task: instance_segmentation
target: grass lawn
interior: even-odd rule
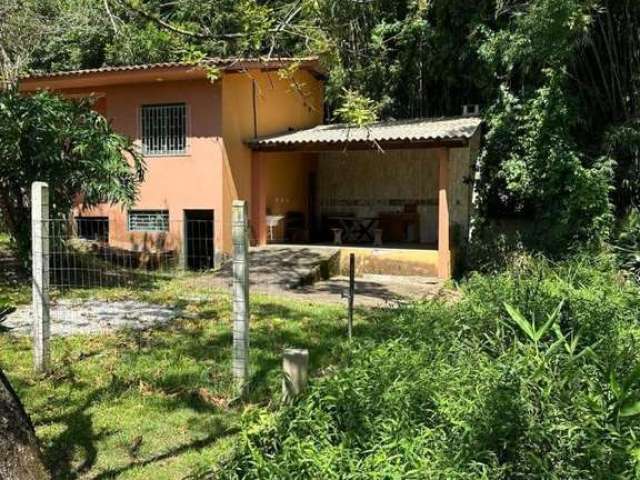
[[[68,292],[65,296],[109,299],[132,298],[182,307],[184,315],[166,328],[140,333],[123,331],[111,334],[52,339],[53,372],[45,378],[35,378],[31,368],[30,339],[0,334],[0,364],[18,392],[33,420],[47,461],[56,479],[86,478],[159,479],[197,478],[198,472],[210,469],[227,454],[238,434],[242,412],[248,408],[266,408],[279,400],[281,385],[280,367],[282,347],[293,346],[310,349],[312,372],[330,365],[345,353],[346,337],[345,312],[343,307],[289,301],[267,296],[253,296],[251,317],[251,385],[246,402],[234,401],[230,370],[231,350],[231,303],[227,293],[196,286],[189,276],[160,281],[147,290],[85,290]],[[29,286],[0,283],[0,296],[21,304],[29,301]],[[369,331],[368,311],[361,311],[356,318],[356,324],[362,332]]]

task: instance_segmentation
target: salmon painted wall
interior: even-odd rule
[[[212,83],[205,78],[165,81],[127,83],[81,88],[63,88],[64,82],[57,86],[63,94],[74,97],[94,94],[98,99],[94,108],[111,121],[115,130],[131,137],[140,145],[139,109],[144,104],[186,103],[188,115],[188,150],[185,156],[146,156],[147,174],[140,188],[139,198],[132,209],[168,210],[171,227],[169,233],[128,232],[127,213],[121,206],[102,205],[80,212],[84,216],[107,216],[110,223],[110,244],[124,248],[181,249],[183,209],[211,209],[215,211],[215,246],[217,254],[232,252],[230,220],[232,201],[236,199],[252,200],[252,154],[245,142],[254,137],[314,126],[323,121],[323,84],[307,70],[300,70],[290,79],[282,79],[277,72],[254,69],[245,72],[225,73],[221,79]],[[265,175],[279,185],[298,181],[295,168],[290,173],[285,164],[276,162],[274,175]],[[38,89],[37,82],[30,82],[26,90]],[[264,180],[272,192],[271,180]]]
[[[252,153],[245,142],[251,138],[284,132],[290,129],[298,129],[311,127],[321,123],[323,119],[323,87],[322,82],[306,71],[298,71],[292,79],[282,79],[276,71],[252,71],[245,73],[226,74],[222,80],[222,101],[223,133],[226,155],[224,160],[227,170],[224,177],[225,214],[223,231],[225,232],[224,244],[230,251],[231,245],[230,218],[231,202],[235,199],[254,201],[252,189]],[[282,176],[286,182],[299,182],[297,171],[287,169],[288,163],[277,162],[278,154],[269,154],[269,165],[279,170],[273,175],[265,171],[264,185],[265,191],[274,191],[276,187],[273,181],[282,186]],[[288,159],[290,155],[283,153],[279,157]]]
[[[134,138],[136,143],[140,146],[139,110],[142,105],[165,103],[185,103],[187,107],[187,151],[185,155],[167,156],[145,156],[147,174],[140,188],[139,198],[131,209],[169,210],[170,231],[169,235],[127,231],[127,212],[120,206],[101,205],[89,211],[82,212],[83,215],[108,216],[110,223],[110,244],[124,248],[179,249],[183,226],[183,209],[214,209],[216,251],[221,252],[224,234],[222,221],[223,201],[220,180],[223,176],[223,162],[221,106],[221,85],[204,80],[187,80],[176,82],[163,82],[109,86],[95,91],[102,96],[95,108],[108,118],[116,131]],[[84,92],[81,90],[68,90],[64,94],[75,95]]]

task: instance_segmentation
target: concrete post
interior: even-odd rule
[[[308,377],[308,372],[309,354],[307,349],[285,349],[283,353],[283,400],[289,401],[303,392],[306,388]]]
[[[232,215],[233,259],[233,373],[236,386],[241,393],[247,382],[249,374],[249,287],[248,264],[248,214],[246,201],[233,201]]]
[[[49,289],[49,194],[48,185],[43,182],[33,182],[31,191],[32,239],[32,314],[33,358],[34,370],[38,373],[45,373],[49,370],[50,360],[49,340],[50,334]]]

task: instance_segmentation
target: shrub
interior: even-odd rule
[[[580,259],[558,264],[524,256],[505,273],[491,277],[475,275],[463,287],[465,295],[456,305],[431,302],[380,315],[378,337],[361,340],[342,368],[311,383],[308,395],[297,403],[274,412],[254,408],[247,413],[243,442],[217,475],[221,478],[448,478],[627,478],[636,476],[639,447],[637,440],[640,430],[640,359],[635,347],[638,335],[637,318],[640,305],[638,290],[613,271],[610,258]]]
[[[33,181],[44,181],[50,184],[49,194],[50,218],[62,218],[70,212],[73,206],[90,207],[100,203],[121,203],[125,205],[133,203],[137,197],[139,183],[143,177],[145,165],[131,139],[114,132],[110,123],[103,117],[92,110],[92,101],[88,99],[75,101],[44,91],[24,96],[17,88],[0,88],[0,208],[3,225],[11,236],[19,258],[25,265],[30,253],[30,230],[31,226],[30,189]]]
[[[636,281],[640,283],[640,209],[634,207],[627,215],[623,221],[620,228],[615,241],[614,247],[620,267],[635,277]]]

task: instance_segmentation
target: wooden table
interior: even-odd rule
[[[375,232],[379,219],[378,217],[344,217],[339,216],[335,217],[329,217],[329,220],[334,221],[343,229],[343,241],[350,242],[358,243],[373,242],[375,237]]]

